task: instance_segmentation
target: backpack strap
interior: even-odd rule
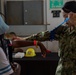
[[[13,48],[11,43],[10,40],[6,39],[8,49],[9,59],[10,63],[13,63],[12,53],[13,53],[14,48]]]
[[[0,46],[3,50],[7,57],[7,50],[6,49],[7,45],[5,40],[4,39],[4,35],[2,35],[4,34],[0,35]]]
[[[13,48],[11,44],[10,46],[10,40],[6,39],[4,39],[4,35],[0,35],[0,47],[1,47],[8,58],[10,63],[13,62],[12,55]]]

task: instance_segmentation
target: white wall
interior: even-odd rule
[[[62,14],[60,12],[60,17],[55,18],[51,17],[54,15],[50,12],[53,10],[61,10],[61,8],[55,8],[57,9],[53,8],[55,9],[50,9],[49,6],[49,0],[47,0],[47,23],[51,25],[49,25],[47,26],[47,30],[51,31],[53,29],[59,25],[63,20]],[[52,50],[53,52],[57,52],[58,50],[58,41],[51,41],[53,42],[50,41],[46,44],[48,44],[48,49]]]
[[[52,10],[57,10],[57,9],[49,9],[49,0],[44,0],[44,23],[45,25],[37,25],[35,26],[35,25],[24,25],[24,26],[20,26],[20,25],[19,26],[14,26],[12,25],[12,26],[10,26],[9,32],[13,31],[16,32],[17,34],[20,35],[21,37],[22,35],[25,36],[25,35],[30,35],[41,31],[40,31],[51,30],[60,24],[60,23],[63,22],[63,17],[62,17],[62,13],[60,13],[60,17],[57,18],[54,18],[52,17],[52,13],[51,12]],[[50,42],[44,42],[44,45],[47,47],[47,49],[52,50],[53,52],[57,52],[59,48],[58,48],[58,41],[54,41],[52,42],[50,41]],[[73,1],[73,0],[64,0],[64,4],[66,1]],[[13,1],[21,1],[21,0],[13,0]],[[40,51],[40,50],[38,50],[40,48],[36,49],[37,51]],[[58,10],[61,10],[61,8],[58,8]],[[9,0],[5,0],[5,1],[9,1]],[[22,1],[26,1],[26,0],[22,0]],[[47,24],[49,24],[48,26]],[[12,1],[12,0],[11,1]],[[30,1],[30,0],[29,0]]]

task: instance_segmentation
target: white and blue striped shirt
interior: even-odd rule
[[[13,71],[9,62],[9,61],[6,56],[2,48],[0,46],[0,75],[8,75],[13,73]]]

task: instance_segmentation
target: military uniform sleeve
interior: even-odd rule
[[[28,39],[25,40],[31,40],[31,41],[35,40],[42,41],[46,41],[50,40],[50,32],[48,31],[43,31],[41,32],[40,32],[36,34],[34,34],[26,38]]]
[[[65,26],[59,26],[59,27],[51,31],[43,31],[36,34],[34,34],[30,36],[27,37],[26,40],[29,40],[34,41],[32,40],[44,41],[57,40],[59,39],[61,34],[63,35],[66,28]]]
[[[50,40],[59,40],[60,39],[62,35],[64,35],[67,28],[67,26],[60,26],[55,29],[51,31],[50,32]]]

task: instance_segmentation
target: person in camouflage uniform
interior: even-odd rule
[[[60,58],[57,69],[55,75],[76,75],[76,1],[69,1],[65,3],[62,9],[63,11],[63,17],[66,18],[69,16],[69,20],[66,24],[66,26],[60,26],[52,31],[47,31],[38,33],[34,35],[32,35],[25,40],[36,40],[43,41],[58,40],[59,41],[60,53]]]

